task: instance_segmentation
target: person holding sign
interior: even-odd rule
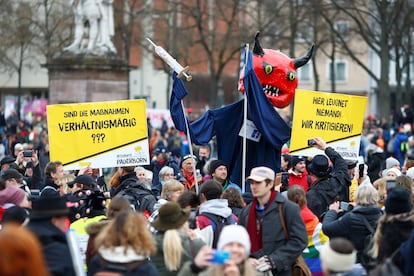
[[[351,183],[349,179],[347,163],[332,147],[328,147],[325,141],[319,137],[313,138],[314,146],[323,151],[327,156],[321,154],[314,156],[308,167],[308,171],[314,179],[314,181],[307,193],[308,208],[321,219],[322,214],[327,211],[330,204],[339,200],[349,202],[349,187]],[[331,161],[334,168],[332,173],[329,160]]]

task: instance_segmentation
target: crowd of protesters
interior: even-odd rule
[[[229,178],[228,164],[216,158],[214,141],[202,146],[189,145],[185,135],[164,123],[161,128],[154,128],[148,123],[150,164],[115,168],[104,173],[102,169],[86,167],[78,171],[65,171],[60,160],[50,160],[46,122],[40,116],[31,124],[20,122],[14,118],[0,119],[1,144],[0,149],[1,176],[0,181],[0,255],[7,256],[0,261],[2,275],[97,275],[108,272],[132,275],[292,275],[292,265],[299,256],[303,257],[311,275],[381,275],[390,263],[403,275],[413,275],[414,237],[414,153],[413,112],[409,106],[405,105],[395,113],[391,124],[371,116],[365,119],[359,160],[345,160],[321,138],[314,137],[315,146],[322,153],[314,156],[290,155],[287,147],[283,149],[280,173],[262,165],[253,168],[246,179],[250,192],[242,192],[241,183],[233,183]],[[14,239],[24,240],[26,244],[6,242]],[[1,263],[7,257],[14,261]]]

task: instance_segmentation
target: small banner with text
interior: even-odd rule
[[[106,168],[149,164],[150,160],[148,149],[148,136],[145,100],[123,100],[117,101],[48,105],[47,111],[50,151],[50,159],[54,161],[62,161],[65,170],[74,170],[89,166],[93,168]]]

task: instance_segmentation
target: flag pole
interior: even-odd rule
[[[194,156],[193,152],[191,136],[190,137],[189,125],[187,117],[187,114],[184,107],[183,100],[181,100],[181,105],[184,116],[184,118],[186,126],[186,133],[188,141],[189,147],[189,151],[191,156]],[[196,194],[198,195],[199,193],[198,181],[197,180],[198,177],[196,169],[196,163],[194,158],[191,158],[192,162],[193,173],[194,177]]]
[[[246,161],[247,141],[247,97],[246,86],[245,88],[244,111],[243,124],[244,129],[243,140],[242,161],[242,176],[241,180],[242,188],[242,193],[244,193],[246,188],[246,182],[245,184],[246,175],[246,171],[245,173],[246,167]],[[245,70],[247,62],[248,64],[249,44],[245,44]],[[243,75],[246,76],[246,70]]]

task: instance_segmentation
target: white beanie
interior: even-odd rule
[[[356,250],[354,250],[349,254],[341,253],[337,252],[331,248],[330,243],[331,242],[327,242],[320,251],[320,257],[321,261],[326,268],[333,272],[345,272],[351,270],[356,260]]]
[[[402,175],[401,171],[395,168],[391,168],[387,170],[386,169],[385,176],[387,176],[389,172],[393,172],[396,176],[400,176]]]
[[[250,238],[245,228],[239,225],[227,225],[221,231],[217,245],[217,249],[222,250],[224,246],[228,244],[228,243],[235,242],[242,244],[246,250],[247,257],[250,253],[251,244],[250,242]]]

